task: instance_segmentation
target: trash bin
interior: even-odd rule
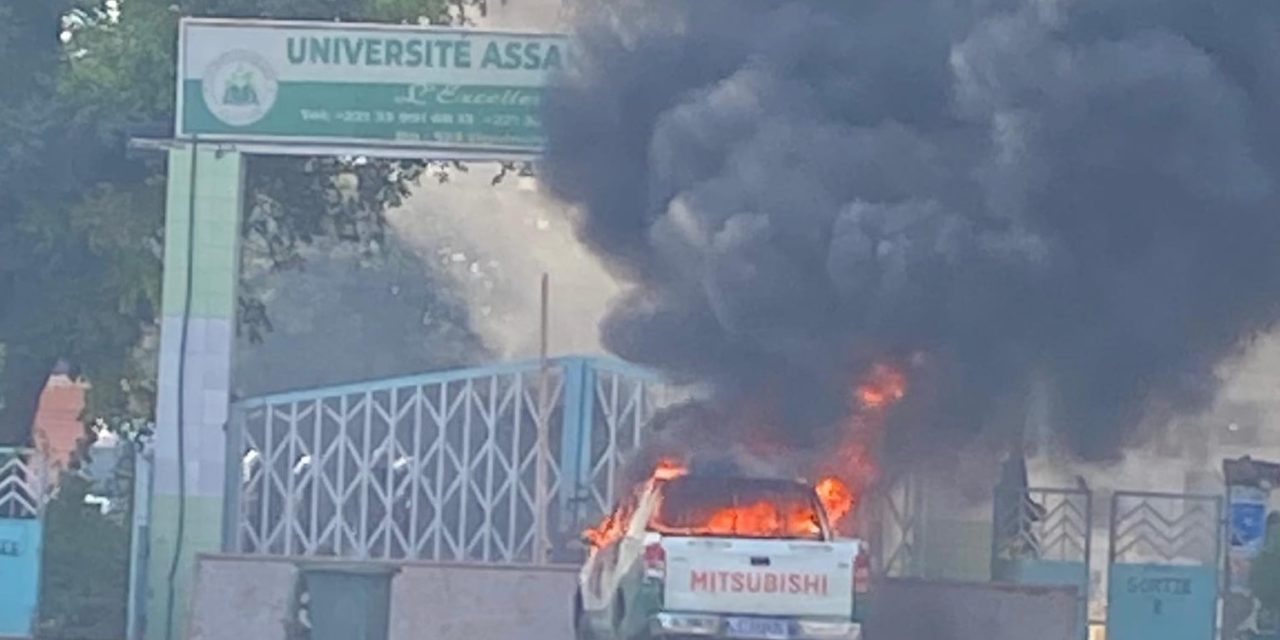
[[[311,640],[387,640],[389,636],[389,623],[392,579],[399,571],[398,567],[376,564],[340,563],[308,563],[299,565],[299,578],[302,590],[308,595],[307,610]]]

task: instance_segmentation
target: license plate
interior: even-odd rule
[[[728,635],[738,638],[761,640],[785,640],[790,637],[788,621],[779,619],[747,617],[728,618],[726,624]]]

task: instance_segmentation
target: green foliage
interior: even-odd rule
[[[123,637],[127,613],[130,536],[130,494],[133,481],[133,455],[119,456],[109,478],[90,478],[83,472],[92,436],[84,440],[71,469],[61,473],[55,497],[46,505],[40,589],[40,607],[36,637],[49,639],[110,640]],[[113,502],[113,508],[105,514],[98,505],[85,503],[87,495],[104,492]],[[117,447],[116,452],[128,451],[134,444],[127,443]]]
[[[43,0],[0,3],[0,57],[13,62],[0,71],[0,343],[7,351],[0,369],[0,444],[27,442],[39,392],[52,365],[63,359],[92,381],[88,413],[119,419],[150,415],[154,396],[154,334],[160,282],[164,171],[161,158],[129,153],[126,142],[138,128],[172,121],[176,30],[181,15],[443,23],[485,8],[483,0],[122,0]],[[244,246],[271,270],[298,266],[302,249],[320,237],[337,238],[372,252],[382,247],[386,228],[384,211],[400,203],[425,170],[439,175],[443,165],[342,159],[253,158],[249,170]],[[243,328],[256,337],[271,327],[260,300],[241,300]]]
[[[1264,608],[1273,611],[1280,611],[1280,538],[1272,538],[1263,552],[1254,562],[1250,576],[1252,592]]]

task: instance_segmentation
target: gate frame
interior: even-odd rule
[[[29,624],[27,637],[33,638],[37,628],[41,602],[41,581],[44,563],[44,512],[52,479],[44,457],[38,449],[23,447],[0,447],[0,471],[5,473],[0,479],[19,477],[23,479],[9,481],[0,486],[0,506],[8,505],[8,511],[0,515],[0,519],[7,520],[35,522],[34,527],[38,539],[35,559],[35,572],[31,577],[32,600],[34,607]]]
[[[926,513],[925,493],[922,480],[917,474],[908,472],[899,474],[876,490],[873,497],[876,508],[871,531],[867,534],[872,541],[873,572],[876,577],[905,578],[918,577],[922,571],[922,547],[925,541]]]
[[[993,525],[991,547],[991,581],[998,582],[1005,580],[998,569],[1000,561],[1015,563],[1015,558],[1003,559],[1002,539],[1003,526],[1010,523],[1001,521],[1001,498],[1020,497],[1017,508],[1011,514],[1017,518],[1019,529],[1018,540],[1023,540],[1022,525],[1033,526],[1033,535],[1039,534],[1039,541],[1031,541],[1035,546],[1035,562],[1054,562],[1064,564],[1080,564],[1084,575],[1079,582],[1069,583],[1065,581],[1017,581],[1016,577],[1012,579],[1017,584],[1043,584],[1049,586],[1072,586],[1077,588],[1081,611],[1079,632],[1082,638],[1088,638],[1092,589],[1093,540],[1093,493],[1089,488],[1021,487],[1006,488],[998,485],[993,493]],[[1080,560],[1044,560],[1044,549],[1056,547],[1066,552],[1066,544],[1079,552]],[[1040,519],[1033,519],[1027,512],[1027,499],[1044,508],[1047,513]],[[1044,539],[1045,534],[1053,534],[1063,528],[1048,544]],[[1051,508],[1047,506],[1053,496],[1061,499]],[[1062,514],[1056,519],[1050,519],[1056,514]],[[1050,555],[1066,557],[1064,553]]]

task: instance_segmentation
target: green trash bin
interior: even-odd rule
[[[299,565],[299,578],[301,590],[308,595],[306,606],[310,640],[388,640],[392,578],[400,571],[397,567],[378,564],[336,563],[309,563]]]

